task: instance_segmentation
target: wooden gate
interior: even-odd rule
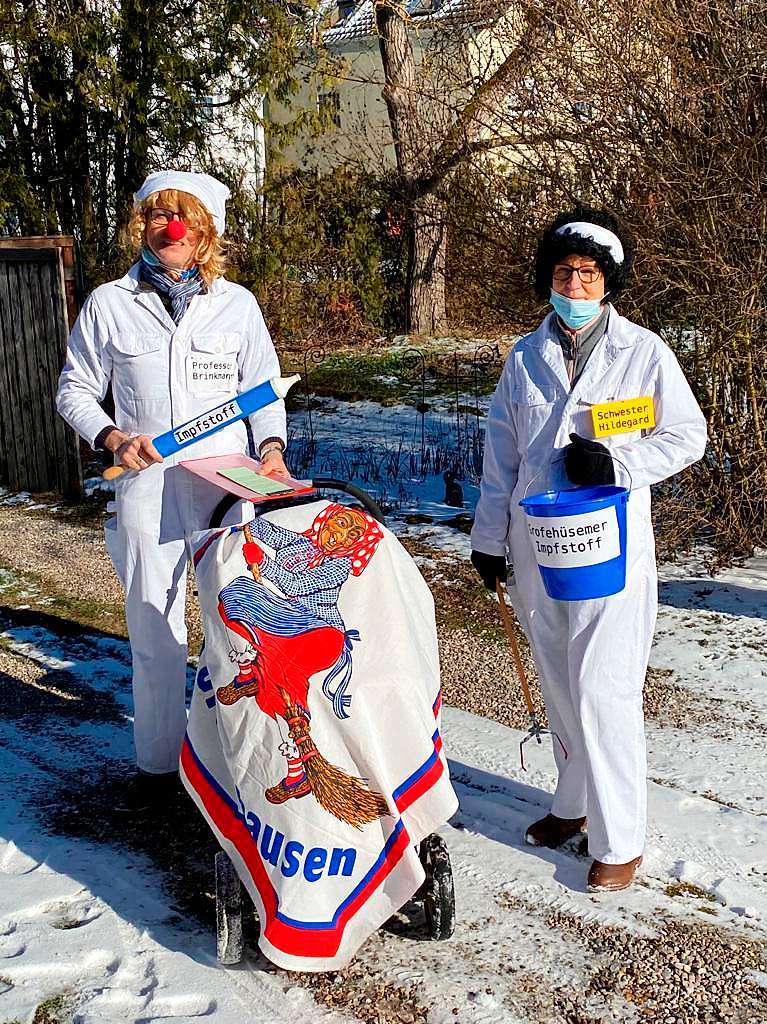
[[[69,327],[75,312],[72,273],[73,240],[65,235],[39,238],[0,238],[0,484],[15,491],[54,492],[73,498],[81,496],[82,486],[77,436],[62,422],[55,409],[55,396],[59,372],[63,364]]]

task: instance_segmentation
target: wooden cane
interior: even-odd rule
[[[569,754],[561,738],[557,733],[542,726],[535,711],[529,685],[519,649],[513,623],[500,580],[496,579],[496,594],[498,598],[501,618],[508,639],[530,720],[528,732],[519,745],[522,770],[527,770],[524,758],[524,744],[533,737],[540,746],[543,735],[551,735],[559,744],[567,761]]]
[[[535,714],[531,693],[517,642],[515,630],[500,580],[496,580],[496,592],[498,599],[501,619],[510,645],[513,659],[523,693],[528,712],[531,716]]]

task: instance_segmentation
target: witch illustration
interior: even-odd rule
[[[376,522],[364,513],[332,503],[317,515],[307,532],[295,533],[259,517],[244,527],[243,554],[251,575],[238,577],[220,592],[218,610],[231,638],[230,658],[239,665],[236,679],[216,692],[219,703],[229,706],[246,697],[253,697],[263,713],[287,723],[288,737],[279,747],[288,764],[285,777],[264,792],[268,801],[278,804],[313,793],[320,805],[337,818],[358,827],[390,812],[383,797],[323,758],[311,736],[308,694],[310,677],[327,670],[321,689],[339,719],[349,719],[352,698],[348,690],[352,675],[352,645],[361,638],[356,630],[346,628],[338,608],[339,593],[350,575],[359,576],[366,568],[384,534]],[[274,557],[266,553],[262,544],[274,550]]]

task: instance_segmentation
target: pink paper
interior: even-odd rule
[[[254,504],[272,500],[288,498],[289,494],[260,495],[220,475],[219,470],[240,467],[247,467],[257,471],[261,463],[244,454],[232,454],[181,461],[180,465],[196,475],[222,489]],[[270,478],[282,483],[296,494],[308,493],[314,489],[310,480],[299,480],[279,474],[270,474]]]

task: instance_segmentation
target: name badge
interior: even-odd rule
[[[654,401],[651,396],[615,401],[592,405],[591,412],[595,438],[641,430],[648,430],[655,427]]]
[[[196,395],[201,395],[225,392],[236,393],[238,382],[238,372],[236,355],[202,355],[198,353],[190,353],[187,358],[187,385],[190,392]]]

